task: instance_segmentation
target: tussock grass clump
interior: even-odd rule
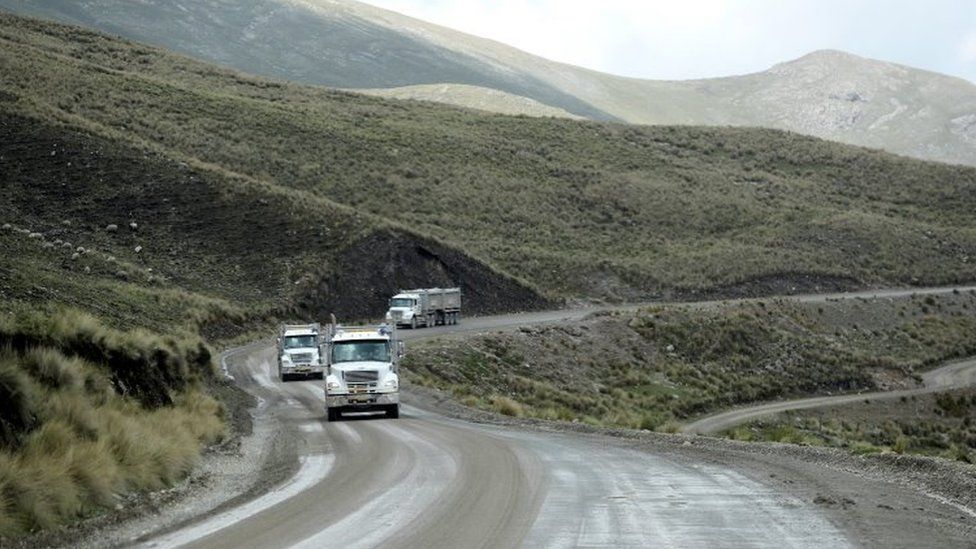
[[[82,379],[70,377],[75,370],[49,354],[51,349],[57,349],[65,355],[87,360],[106,367],[109,379],[120,394],[133,397],[143,404],[152,407],[172,404],[171,392],[185,390],[192,382],[213,373],[212,353],[199,337],[187,335],[175,336],[161,336],[144,330],[122,331],[107,327],[91,315],[72,309],[59,309],[47,312],[25,312],[0,319],[0,346],[7,346],[29,357],[24,365],[45,384],[56,387],[63,383],[77,383]]]
[[[521,417],[525,414],[521,404],[505,396],[497,396],[492,399],[492,406],[495,411],[504,415],[514,417]]]
[[[20,441],[22,434],[32,429],[36,423],[36,419],[33,407],[36,401],[36,397],[33,385],[28,377],[21,369],[13,356],[8,352],[0,354],[0,447],[17,445]]]
[[[1,320],[0,335],[6,346],[0,350],[0,537],[51,528],[114,504],[122,493],[166,488],[185,477],[198,462],[203,447],[220,440],[225,434],[222,406],[197,388],[200,373],[209,371],[209,352],[193,340],[185,342],[144,332],[124,333],[106,328],[91,317],[70,312],[54,320],[35,315]],[[149,394],[146,387],[134,391],[118,370],[124,364],[146,378],[168,380]],[[161,374],[153,368],[169,369]]]

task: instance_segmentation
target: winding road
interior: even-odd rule
[[[949,390],[976,386],[976,359],[968,359],[948,363],[938,368],[922,374],[922,387],[903,390],[873,392],[820,397],[815,397],[768,403],[734,409],[699,419],[685,426],[681,431],[690,434],[715,434],[752,420],[777,414],[782,412],[842,405],[867,400],[875,401],[895,399]]]
[[[289,433],[298,469],[288,481],[243,505],[213,513],[140,543],[145,547],[299,547],[802,547],[919,546],[938,536],[942,547],[967,546],[967,536],[946,534],[945,523],[960,514],[958,508],[906,488],[845,473],[822,479],[818,467],[791,457],[776,458],[775,466],[730,453],[671,444],[644,448],[613,437],[469,423],[404,404],[400,420],[380,419],[365,415],[336,423],[325,422],[321,382],[279,383],[273,376],[274,349],[268,345],[251,345],[226,354],[225,372],[260,402],[253,416]],[[592,309],[468,319],[460,326],[405,332],[405,339],[580,319]],[[823,501],[856,501],[859,497],[906,503],[905,511],[879,515],[874,505],[854,509],[825,506]],[[931,377],[931,383],[954,383],[973,372],[973,363],[962,363]],[[925,517],[908,514],[908,504],[931,510]],[[862,293],[797,299],[833,299],[873,295]]]

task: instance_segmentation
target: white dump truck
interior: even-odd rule
[[[310,324],[280,324],[277,338],[278,372],[279,379],[284,382],[299,376],[323,379],[325,370],[325,364],[322,351],[322,331],[319,323]]]
[[[325,396],[328,421],[337,421],[346,412],[384,411],[389,418],[399,418],[399,389],[398,364],[404,353],[403,344],[397,339],[395,326],[385,325],[349,327],[330,325],[325,334],[327,353],[328,373],[326,377]]]
[[[459,323],[461,312],[461,293],[460,288],[443,289],[439,288],[427,289],[404,290],[390,299],[389,308],[386,316],[387,322],[399,326],[408,326],[415,329],[421,326],[451,325]]]

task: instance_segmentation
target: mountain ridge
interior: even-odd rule
[[[0,8],[95,27],[252,73],[299,82],[354,90],[384,88],[387,95],[466,104],[491,104],[496,90],[590,119],[631,123],[769,127],[941,162],[976,165],[976,85],[962,79],[833,50],[819,50],[761,71],[743,75],[687,80],[650,80],[612,75],[545,59],[492,40],[474,36],[353,0],[255,0],[242,4],[213,0],[190,3],[143,2],[135,4],[118,0],[89,0],[67,4],[53,0],[0,0]],[[446,95],[436,91],[438,85],[457,85],[481,88],[481,98],[468,92]],[[521,101],[495,102],[504,113]],[[527,115],[538,107],[525,101]],[[415,86],[428,86],[427,94]]]

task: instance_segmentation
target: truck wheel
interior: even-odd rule
[[[399,419],[399,404],[393,404],[388,407],[386,411],[386,416],[391,419]]]
[[[314,374],[314,379],[320,380],[324,380],[324,376],[325,376],[324,372],[318,372]]]
[[[417,327],[417,321],[416,316],[415,316],[411,318],[411,323],[410,325],[411,329],[416,329]]]
[[[327,422],[336,422],[340,420],[341,414],[339,410],[334,408],[327,408]]]

